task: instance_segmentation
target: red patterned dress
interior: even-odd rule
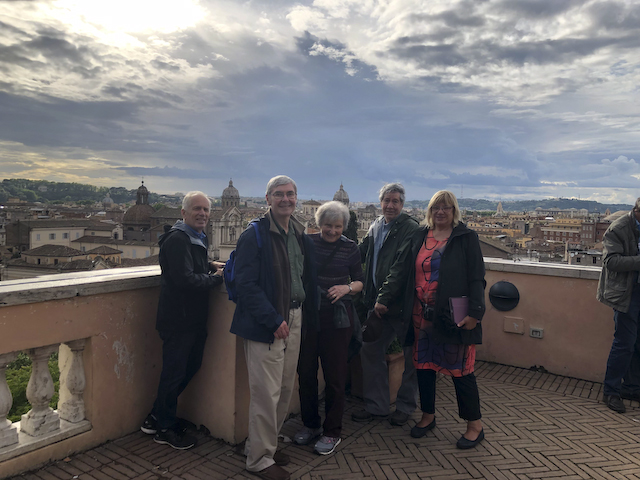
[[[440,262],[449,238],[440,241],[435,239],[430,229],[416,257],[415,288],[416,292],[412,316],[415,333],[415,339],[413,355],[414,366],[418,369],[428,369],[455,377],[459,377],[472,373],[474,368],[476,350],[474,345],[467,345],[438,343],[433,340],[433,322],[424,320],[422,313],[424,304],[435,307],[439,274]]]

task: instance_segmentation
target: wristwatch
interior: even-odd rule
[[[352,287],[350,282],[348,285],[347,283],[347,285],[349,289],[349,293],[353,293]]]

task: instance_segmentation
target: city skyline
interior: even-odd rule
[[[320,0],[299,2],[280,0],[267,2],[114,0],[108,4],[78,0],[0,2],[0,177],[30,178],[136,188],[142,178],[155,192],[166,193],[196,189],[217,197],[231,177],[243,196],[260,197],[270,176],[286,173],[297,181],[301,198],[330,198],[341,182],[354,201],[375,201],[379,187],[388,180],[404,183],[408,200],[423,200],[442,187],[467,197],[499,201],[570,196],[607,203],[633,203],[640,192],[640,108],[640,3],[628,1],[587,0],[393,1]]]

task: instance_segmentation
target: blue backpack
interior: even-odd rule
[[[235,276],[236,274],[235,269],[236,251],[235,249],[231,252],[230,256],[225,265],[223,275],[225,284],[228,294],[229,299],[235,303],[238,301],[238,295],[235,282]],[[253,227],[255,231],[258,249],[261,249],[261,239],[257,221],[251,221],[247,228]]]

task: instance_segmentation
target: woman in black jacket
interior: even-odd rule
[[[412,437],[419,438],[435,427],[435,385],[437,372],[451,376],[455,387],[460,417],[467,421],[467,430],[457,442],[457,447],[462,449],[473,448],[484,439],[481,417],[478,390],[474,373],[475,345],[482,342],[481,320],[485,311],[484,298],[484,264],[477,234],[461,223],[461,215],[456,197],[450,191],[438,191],[432,198],[429,204],[424,227],[416,232],[400,254],[402,260],[388,277],[390,297],[405,291],[404,314],[411,317],[413,328],[409,330],[408,341],[414,345],[413,361],[417,371],[423,417],[411,430]],[[463,304],[463,312],[456,325],[450,306],[450,299]],[[380,303],[384,304],[386,298],[381,298]]]

